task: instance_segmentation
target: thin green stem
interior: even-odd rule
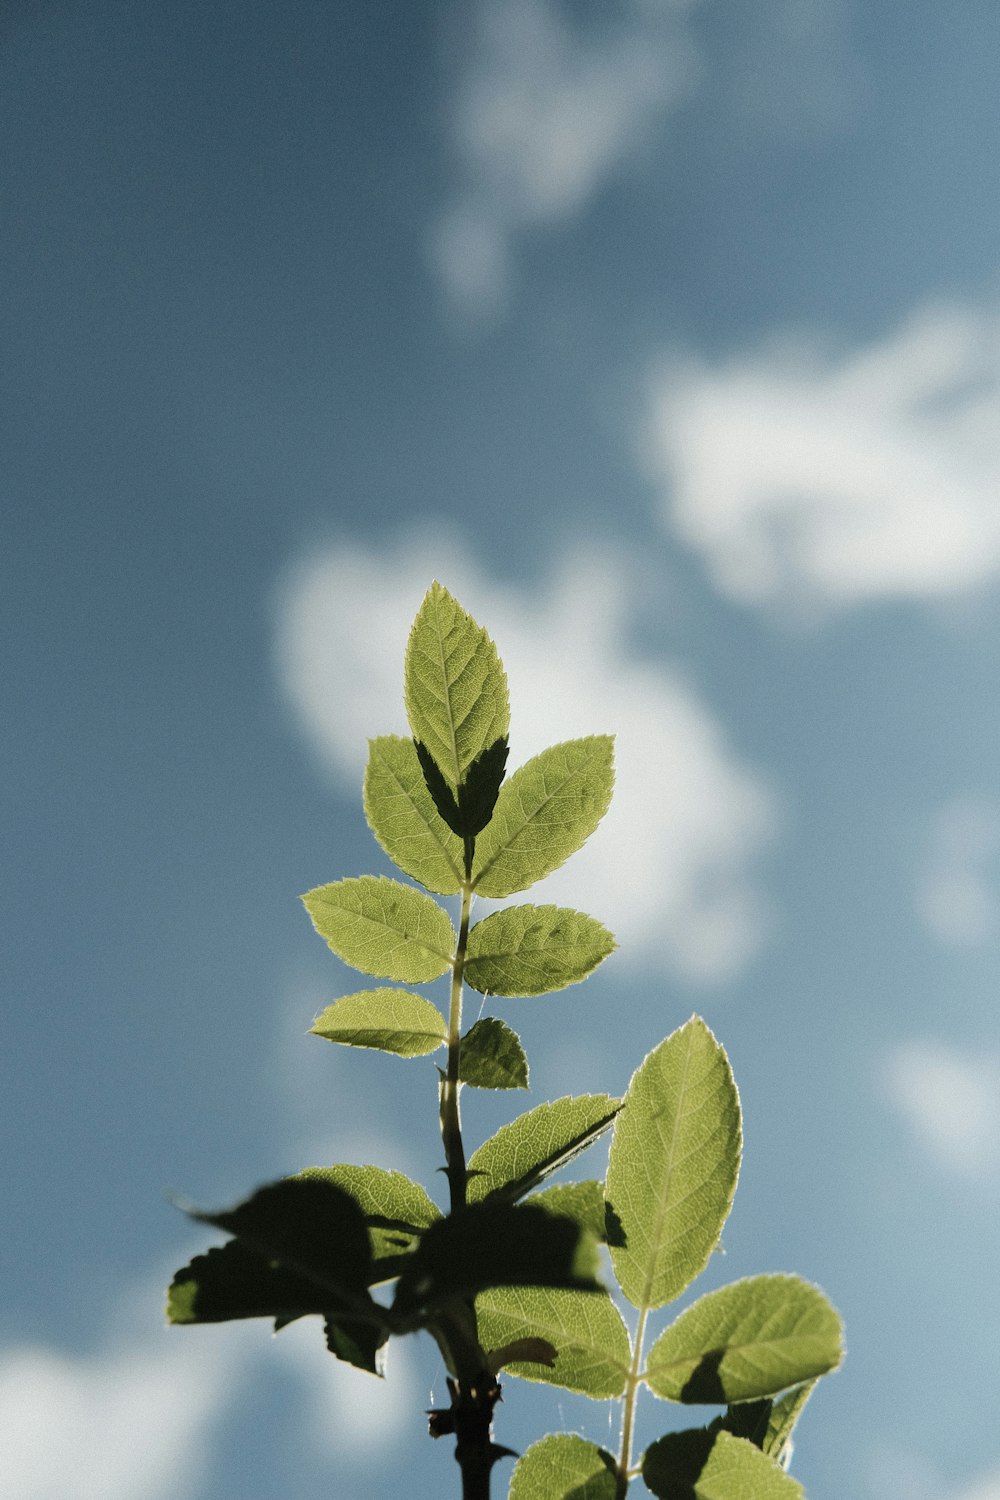
[[[441,1084],[440,1103],[440,1121],[450,1193],[452,1213],[466,1204],[467,1175],[460,1116],[460,1066],[463,977],[469,929],[472,893],[471,886],[472,840],[466,840],[465,862],[466,876],[462,886],[460,926],[455,956],[453,960],[448,1031],[448,1054],[447,1069]]]
[[[617,1468],[618,1484],[618,1500],[624,1500],[627,1491],[631,1466],[635,1411],[643,1364],[643,1349],[648,1308],[643,1308],[640,1312],[636,1333],[631,1365],[626,1381],[624,1400],[620,1450]]]

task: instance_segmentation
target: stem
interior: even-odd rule
[[[461,913],[457,949],[453,960],[448,1032],[448,1053],[447,1070],[441,1084],[440,1103],[440,1121],[450,1192],[452,1213],[465,1206],[467,1185],[466,1163],[462,1139],[459,1098],[461,1086],[459,1075],[460,1067],[463,976],[469,929],[472,892],[471,871],[474,840],[465,839],[465,877],[462,887]]]
[[[617,1469],[618,1483],[618,1500],[624,1500],[628,1486],[631,1463],[635,1410],[643,1363],[643,1348],[648,1309],[644,1307],[640,1313],[636,1334],[631,1366],[626,1380],[620,1450]]]

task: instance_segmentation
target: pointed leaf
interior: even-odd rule
[[[308,1168],[297,1174],[296,1180],[312,1180],[328,1182],[351,1195],[363,1213],[369,1232],[373,1257],[380,1260],[413,1250],[422,1232],[441,1217],[440,1211],[421,1186],[399,1172],[368,1165],[337,1164],[332,1166]]]
[[[496,1017],[484,1017],[476,1023],[462,1039],[460,1057],[460,1080],[473,1087],[495,1089],[526,1089],[528,1085],[528,1066],[526,1056],[517,1034]]]
[[[470,932],[464,973],[469,985],[480,992],[515,997],[534,996],[561,989],[586,977],[616,946],[613,936],[598,920],[576,911],[550,906],[523,905],[505,908],[477,923]]]
[[[377,977],[409,983],[427,982],[439,977],[449,967],[455,944],[455,933],[447,913],[428,896],[400,882],[383,877],[365,876],[341,880],[312,890],[302,897],[317,930],[337,956],[347,963]]]
[[[575,1434],[560,1433],[550,1435],[533,1444],[519,1460],[514,1469],[509,1492],[509,1500],[616,1500],[618,1493],[615,1461],[609,1453]]]
[[[579,1182],[557,1184],[530,1196],[526,1201],[549,1211],[570,1217],[591,1233],[600,1242],[607,1242],[608,1234],[603,1184],[596,1180],[586,1180]]]
[[[517,1376],[570,1389],[596,1399],[622,1395],[631,1357],[629,1335],[619,1311],[609,1297],[561,1289],[516,1286],[484,1292],[477,1300],[476,1307],[480,1341],[485,1349],[539,1336],[557,1351],[554,1365],[533,1361],[506,1362],[508,1370]]]
[[[511,1202],[523,1197],[547,1177],[571,1161],[611,1125],[620,1107],[621,1102],[605,1094],[566,1097],[540,1105],[504,1126],[472,1155],[468,1163],[469,1176],[468,1197],[473,1202],[489,1197]]]
[[[792,1385],[823,1374],[839,1365],[841,1357],[841,1321],[821,1290],[791,1275],[763,1275],[747,1278],[705,1295],[693,1304],[661,1335],[648,1354],[646,1378],[654,1393],[666,1399],[689,1403],[733,1403],[777,1394]]]
[[[306,1277],[327,1291],[326,1308],[338,1306],[338,1299],[369,1301],[367,1286],[372,1263],[367,1226],[360,1206],[351,1195],[332,1183],[314,1180],[286,1179],[266,1185],[232,1209],[213,1212],[188,1211],[192,1217],[225,1230],[252,1251]]]
[[[509,750],[507,739],[503,736],[473,759],[455,793],[425,744],[415,741],[415,749],[427,790],[440,817],[452,832],[463,839],[473,839],[490,822],[504,776]]]
[[[364,808],[367,819],[379,844],[400,869],[430,890],[443,895],[456,894],[461,888],[464,866],[463,842],[443,823],[428,790],[413,740],[398,736],[382,736],[369,741],[369,754],[364,783]]]
[[[804,1490],[749,1441],[722,1431],[713,1434],[701,1429],[671,1433],[652,1444],[643,1457],[642,1476],[648,1488],[663,1500],[804,1500]]]
[[[483,896],[504,897],[524,890],[562,865],[594,831],[608,809],[613,786],[613,736],[592,736],[552,746],[513,773],[500,791],[493,816],[477,842],[474,866],[475,889]]]
[[[573,1222],[527,1206],[490,1202],[475,1204],[437,1221],[426,1230],[416,1250],[407,1258],[392,1310],[405,1321],[418,1311],[427,1312],[458,1297],[467,1297],[491,1287],[513,1285],[561,1286],[597,1292],[597,1243]]]
[[[509,707],[506,677],[493,642],[441,584],[434,582],[419,609],[408,640],[405,664],[405,703],[413,738],[424,745],[455,792],[473,761],[489,747],[507,735],[509,728]]]
[[[680,1294],[705,1265],[717,1243],[731,1204],[739,1169],[741,1138],[739,1100],[726,1055],[702,1020],[694,1016],[649,1054],[633,1077],[612,1138],[606,1184],[606,1197],[624,1232],[625,1244],[611,1246],[612,1263],[624,1294],[639,1310],[660,1307]]]
[[[384,1376],[384,1349],[389,1337],[387,1330],[373,1323],[341,1316],[325,1320],[324,1328],[328,1350],[341,1360],[380,1377]]]
[[[233,1239],[196,1257],[175,1275],[168,1292],[167,1317],[171,1324],[209,1323],[257,1317],[273,1318],[288,1322],[309,1313],[322,1313],[329,1303],[329,1293],[310,1279],[269,1260]]]
[[[764,1451],[777,1462],[784,1464],[790,1450],[793,1431],[804,1408],[816,1386],[817,1380],[812,1380],[790,1390],[773,1404],[763,1445]]]
[[[403,990],[379,988],[345,996],[325,1008],[310,1028],[311,1033],[337,1043],[359,1047],[382,1050],[406,1057],[428,1055],[447,1040],[447,1025],[439,1010],[425,997]]]

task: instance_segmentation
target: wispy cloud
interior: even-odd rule
[[[1000,925],[1000,893],[997,886],[1000,873],[1000,805],[994,799],[969,794],[953,797],[938,813],[932,825],[924,864],[918,879],[916,898],[919,913],[930,931],[942,942],[958,946],[972,946],[993,936]]]
[[[920,308],[900,329],[864,347],[837,354],[802,333],[781,346],[734,357],[714,367],[693,362],[661,368],[650,380],[644,457],[662,492],[663,518],[679,538],[701,554],[719,591],[739,601],[813,613],[884,597],[939,598],[981,584],[1000,573],[1000,322],[995,309],[954,304]]]
[[[482,0],[470,9],[463,59],[451,111],[453,144],[459,167],[459,188],[431,234],[431,257],[443,284],[460,311],[486,317],[501,305],[509,285],[512,244],[526,227],[562,222],[582,209],[688,91],[697,69],[679,5],[649,0],[628,0],[613,9],[602,8],[590,25],[558,0]]]
[[[673,667],[641,660],[628,643],[629,571],[625,560],[610,554],[577,553],[536,591],[488,583],[470,560],[443,544],[370,552],[340,546],[305,558],[285,579],[278,608],[277,659],[281,679],[308,737],[327,765],[358,788],[369,735],[407,731],[402,704],[402,657],[410,622],[431,579],[438,576],[492,632],[508,669],[512,701],[512,762],[517,763],[558,740],[596,732],[616,732],[618,773],[612,811],[585,850],[532,892],[531,899],[566,901],[593,911],[614,929],[626,955],[667,963],[693,977],[714,981],[734,973],[757,948],[767,928],[766,908],[752,870],[776,825],[775,799],[762,780],[734,755],[721,728],[693,689]]]
[[[888,1095],[911,1129],[918,1143],[939,1166],[958,1175],[978,1180],[995,1174],[1000,1167],[1000,1057],[963,1051],[941,1041],[912,1040],[898,1045],[887,1058],[884,1079]]]

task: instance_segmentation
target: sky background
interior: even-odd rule
[[[1000,260],[1000,18],[993,0],[865,6],[846,0],[480,0],[452,3],[8,0],[0,16],[0,473],[4,791],[0,1488],[14,1500],[258,1500],[454,1493],[452,1450],[425,1438],[422,1409],[446,1394],[430,1341],[395,1344],[384,1384],[336,1364],[314,1324],[165,1330],[162,1287],[207,1238],[170,1204],[171,1191],[214,1208],[303,1165],[374,1160],[433,1184],[437,1161],[434,1064],[347,1051],[305,1035],[317,1010],[357,984],[313,933],[296,897],[321,882],[389,868],[365,826],[359,792],[368,735],[403,731],[402,660],[408,624],[435,576],[492,632],[511,678],[513,765],[554,740],[606,730],[618,735],[619,791],[605,825],[550,889],[613,927],[621,950],[579,989],[496,1007],[529,1049],[533,1103],[569,1092],[622,1091],[644,1053],[697,1009],[727,1047],[743,1097],[747,1151],[733,1215],[701,1289],[754,1272],[793,1270],[821,1284],[846,1316],[849,1356],[802,1419],[794,1468],[812,1500],[997,1500],[1000,908]],[[614,1443],[618,1409],[507,1381],[499,1438],[516,1449],[560,1426]],[[465,1095],[466,1137],[474,1143],[511,1114],[509,1100]],[[649,1400],[639,1412],[642,1442],[684,1419]]]

